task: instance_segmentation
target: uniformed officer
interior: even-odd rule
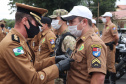
[[[103,17],[102,20],[104,23],[105,23],[102,35],[102,39],[105,44],[106,44],[107,48],[107,53],[108,51],[107,56],[107,69],[111,74],[111,76],[112,84],[115,84],[115,75],[116,71],[115,66],[115,55],[116,49],[115,48],[118,43],[119,37],[118,38],[118,33],[116,25],[111,22],[111,20],[112,14],[109,12],[107,12],[103,15],[101,16]],[[109,79],[109,72],[106,77],[107,78],[105,82],[107,83]]]
[[[1,20],[0,23],[0,43],[4,37],[8,34],[9,30],[5,28],[5,24],[7,23],[3,20]]]
[[[40,38],[41,36],[40,42],[39,40],[39,45],[38,49],[37,54],[35,57],[35,60],[39,62],[41,62],[43,59],[48,58],[53,55],[55,46],[55,42],[56,36],[55,35],[51,30],[51,19],[47,17],[42,17],[41,21],[42,25],[43,26],[41,30],[42,30],[41,33]],[[50,81],[52,82],[46,83],[49,84],[54,84],[54,81]]]
[[[63,20],[62,20],[61,16],[63,15],[67,15],[68,13],[66,10],[62,9],[56,9],[58,10],[54,10],[53,15],[52,15],[48,17],[52,18],[52,24],[51,22],[52,27],[58,31],[58,38],[56,40],[56,55],[60,55],[65,54],[69,47],[70,50],[73,50],[75,46],[76,40],[74,36],[72,36],[68,30],[68,28],[67,21]]]
[[[104,80],[106,72],[106,55],[107,50],[105,45],[98,35],[97,36],[92,27],[92,23],[91,21],[92,17],[92,13],[91,12],[87,7],[83,6],[74,6],[72,10],[66,16],[62,16],[62,18],[70,22],[68,28],[72,34],[78,37],[76,45],[74,50],[71,56],[75,61],[76,62],[71,63],[71,67],[69,71],[68,70],[67,80],[67,84],[104,84]]]
[[[92,19],[92,26],[95,32],[98,36],[100,36],[98,28],[96,26],[96,20],[94,19]]]
[[[46,9],[29,6],[24,4],[16,3],[17,9],[17,11],[15,17],[15,25],[13,29],[11,29],[11,33],[10,31],[5,38],[1,41],[0,46],[0,84],[44,84],[58,77],[59,76],[59,72],[61,72],[65,70],[68,70],[70,66],[70,61],[74,61],[72,59],[68,58],[62,56],[62,58],[58,57],[51,57],[47,59],[43,59],[43,61],[39,64],[38,65],[38,69],[42,68],[40,69],[42,70],[36,71],[34,67],[33,68],[34,58],[31,49],[26,41],[26,38],[33,38],[39,32],[39,28],[38,25],[42,26],[41,25],[41,15],[47,12],[47,10]],[[42,67],[47,67],[45,68]]]
[[[67,15],[68,13],[69,12],[64,9],[56,9],[58,10],[54,10],[53,15],[52,15],[48,17],[52,18],[52,24],[51,22],[52,27],[56,30],[58,34],[57,33],[56,45],[55,49],[55,53],[56,57],[58,55],[65,55],[66,53],[66,52],[68,53],[66,54],[71,53],[75,46],[76,40],[74,36],[70,34],[70,31],[69,33],[68,28],[67,21],[63,20],[62,20],[61,16],[63,15]],[[63,84],[63,80],[61,79],[57,79],[56,84]],[[65,74],[61,74],[64,75],[64,82],[65,80]],[[71,51],[69,52],[66,51]]]

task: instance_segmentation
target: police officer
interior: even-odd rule
[[[41,59],[49,58],[52,54],[53,56],[55,46],[55,42],[56,36],[55,35],[51,30],[51,19],[47,17],[42,17],[41,21],[43,28],[42,26],[41,33],[41,37],[40,35],[41,38],[39,42],[39,47],[38,48],[37,55],[35,57],[36,61],[40,62],[43,60]],[[50,81],[52,82],[46,83],[49,84],[54,84],[54,81]]]
[[[97,36],[92,27],[92,23],[91,21],[92,17],[92,13],[91,12],[87,7],[83,6],[74,6],[72,10],[66,16],[62,16],[62,18],[69,21],[69,25],[68,28],[72,34],[78,37],[76,45],[74,50],[71,56],[75,61],[76,62],[71,63],[71,67],[69,71],[68,70],[67,80],[67,84],[104,84],[104,80],[106,72],[106,52],[107,50],[105,45],[101,39]]]
[[[95,32],[98,36],[100,36],[98,28],[96,26],[96,20],[94,19],[92,19],[92,26]]]
[[[102,35],[102,39],[105,44],[106,44],[107,48],[107,53],[108,51],[107,56],[107,69],[110,73],[111,74],[111,78],[112,84],[115,84],[115,75],[116,71],[115,66],[115,55],[116,49],[115,48],[118,43],[119,38],[118,35],[117,29],[116,25],[111,22],[111,20],[112,14],[109,12],[107,12],[103,15],[102,16],[103,18],[102,19],[103,23],[105,23]],[[109,72],[106,77],[106,81],[104,82],[108,83],[109,81]]]
[[[54,10],[53,15],[52,15],[48,17],[52,18],[52,24],[51,22],[52,27],[56,30],[54,31],[57,31],[57,37],[56,42],[55,53],[56,57],[58,55],[65,55],[65,54],[69,55],[73,50],[75,46],[76,41],[74,36],[71,34],[70,33],[68,30],[67,21],[63,20],[62,20],[61,16],[64,15],[68,14],[68,11],[67,11],[63,9],[56,9],[58,10]],[[56,84],[63,84],[63,80],[61,79],[57,79]],[[66,79],[66,75],[64,74],[61,74],[65,76],[61,76],[64,78],[64,84]],[[70,52],[67,52],[68,51]]]
[[[62,55],[62,58],[58,57],[51,57],[47,59],[43,59],[42,63],[41,61],[41,66],[38,67],[43,69],[39,70],[41,71],[36,71],[34,67],[33,68],[34,59],[33,55],[30,53],[32,53],[31,50],[26,41],[26,38],[32,38],[39,32],[39,28],[38,25],[41,25],[41,15],[47,12],[47,10],[46,9],[29,6],[24,4],[16,3],[17,9],[17,11],[15,17],[15,21],[16,19],[15,25],[13,29],[11,29],[11,33],[10,31],[5,38],[1,41],[0,46],[0,83],[5,84],[43,84],[56,78],[59,76],[59,72],[61,72],[65,70],[68,70],[70,66],[70,61],[72,61],[72,59],[63,57]],[[42,68],[45,67],[47,68]]]
[[[4,37],[8,34],[9,30],[5,28],[5,24],[7,23],[3,20],[1,20],[0,23],[0,43]]]

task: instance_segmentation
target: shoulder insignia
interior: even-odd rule
[[[84,44],[82,44],[79,50],[80,51],[84,49]]]
[[[16,57],[17,56],[21,54],[25,54],[24,53],[22,46],[16,48],[14,48],[13,51]]]
[[[114,27],[111,29],[116,30],[116,28]]]
[[[95,45],[91,45],[92,49],[92,52],[93,56],[98,57],[101,55],[101,47],[102,49],[101,45],[99,45],[93,44]]]
[[[101,68],[101,61],[97,58],[96,58],[92,60],[91,63],[92,68]]]
[[[49,37],[50,44],[54,44],[55,42],[53,37],[51,37],[50,39]]]
[[[20,40],[18,36],[14,34],[12,34],[12,40],[20,43]]]

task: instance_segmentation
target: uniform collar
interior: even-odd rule
[[[45,36],[49,31],[50,33],[51,29],[47,29],[49,30],[46,30],[42,32],[42,36]]]
[[[78,40],[82,39],[80,40],[85,41],[89,36],[93,34],[94,30],[92,27],[90,30],[89,30],[83,35],[79,38],[78,39]]]
[[[105,25],[106,27],[111,24],[111,21],[110,21]]]

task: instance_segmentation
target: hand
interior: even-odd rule
[[[58,63],[59,61],[67,59],[68,57],[64,55],[58,55],[60,56],[55,56],[55,62]]]
[[[74,59],[68,58],[64,60],[62,60],[56,64],[59,70],[59,72],[62,72],[70,69],[70,62],[74,62]]]

